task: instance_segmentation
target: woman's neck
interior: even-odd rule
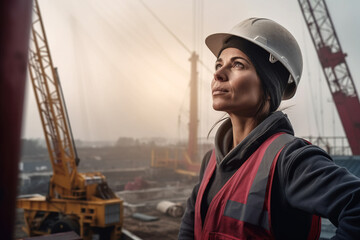
[[[232,123],[233,139],[233,148],[236,146],[247,137],[252,130],[259,124],[258,120],[254,118],[240,117],[236,115],[231,114],[230,117]]]

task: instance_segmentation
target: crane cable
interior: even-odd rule
[[[316,108],[315,104],[310,104],[312,107],[313,113],[315,117],[315,122],[316,128],[318,132],[319,135],[321,130],[320,127],[319,120],[317,112],[315,108]],[[308,79],[310,86],[311,84],[310,79],[312,78],[311,73],[309,63],[308,61],[305,61],[306,66],[308,70],[307,75],[307,81]],[[305,35],[305,31],[303,26],[302,36],[303,34],[304,44],[305,54],[308,55],[308,48],[306,42]],[[311,101],[313,103],[319,102],[321,101],[316,101],[313,90],[313,88],[310,88],[310,91],[307,93],[310,93]],[[309,116],[307,117],[309,118]],[[309,121],[309,119],[307,120]]]
[[[176,36],[176,34],[171,31],[169,27],[167,27],[165,23],[145,4],[143,0],[139,0],[139,1],[144,7],[158,22],[179,44],[190,54],[192,54],[192,51],[188,48],[184,42],[180,40],[180,38]],[[196,39],[195,34],[196,36],[196,30],[199,30],[200,33],[203,34],[203,28],[202,24],[201,24],[197,27],[201,29],[196,29],[196,23],[195,25],[196,17],[196,5],[195,1],[193,5],[194,9],[193,17],[194,25],[194,34],[193,38],[194,44],[194,50],[196,47]],[[198,57],[198,62],[211,74],[213,74],[213,70],[206,66],[203,61],[199,58]],[[200,6],[200,18],[203,19],[203,10],[202,12],[203,5],[203,1],[201,1]],[[180,107],[180,112],[182,108],[183,107]],[[180,121],[180,120],[181,119],[177,120]]]
[[[186,46],[184,42],[183,42],[171,31],[169,27],[167,27],[161,19],[142,1],[144,0],[139,0],[139,1],[144,7],[158,22],[161,26],[163,26],[168,33],[175,38],[175,40],[190,54],[193,52]],[[198,62],[206,69],[212,74],[213,72],[211,69],[206,66],[202,60],[198,59]]]
[[[153,49],[157,48],[159,50],[155,52],[160,55],[158,56],[163,56],[167,62],[173,64],[173,66],[177,68],[180,74],[186,74],[186,70],[179,65],[175,63],[162,47],[162,45],[157,42],[156,39],[151,36],[146,36],[149,37],[145,40],[143,39],[145,39],[142,35],[135,31],[132,36],[134,38],[138,38],[136,39],[144,41],[140,43],[142,47],[154,50]],[[106,25],[109,30],[111,30],[112,34],[118,35],[123,40],[121,41],[126,41],[127,44],[132,44],[132,42],[128,40],[126,40],[120,35],[117,27],[118,25],[116,24],[122,24],[122,22],[127,20],[126,18],[122,20],[115,24],[114,25],[112,21],[109,20],[112,20],[103,16],[110,16],[109,13],[110,12],[106,13],[100,9],[102,5],[98,5],[100,6],[93,7],[94,12],[96,13],[99,19],[101,19],[102,23]],[[129,22],[123,25],[121,25],[121,29],[122,28],[126,26],[132,22],[133,21],[129,21]],[[110,8],[113,12],[114,7],[110,7],[109,10]],[[114,13],[115,15],[119,15],[120,14]],[[104,52],[105,52],[104,49],[100,49]],[[159,74],[159,70],[158,72],[158,76]]]
[[[190,55],[192,51],[173,33],[163,22],[142,0],[139,0],[140,2],[144,7],[159,23],[161,25],[167,30],[170,35],[174,37],[179,44],[180,44]]]

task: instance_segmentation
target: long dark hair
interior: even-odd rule
[[[220,123],[228,119],[229,119],[229,115],[228,117],[226,112],[222,117],[213,124],[209,131],[207,135],[207,139],[209,139],[209,137],[213,129]]]

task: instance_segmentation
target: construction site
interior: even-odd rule
[[[280,106],[293,122],[295,134],[322,148],[340,165],[360,178],[360,105],[358,91],[360,80],[360,50],[348,40],[360,36],[360,23],[350,6],[341,11],[357,31],[340,29],[345,20],[336,4],[325,0],[295,0],[288,4],[283,0],[258,8],[262,3],[258,1],[249,6],[249,1],[225,1],[225,6],[202,0],[181,1],[171,4],[163,0],[145,1],[71,1],[13,0],[0,4],[2,47],[0,85],[0,177],[0,203],[3,212],[0,221],[1,239],[81,239],[85,240],[126,239],[177,239],[187,201],[199,179],[199,173],[203,156],[214,147],[215,123],[224,115],[213,112],[209,87],[213,72],[214,59],[204,46],[204,38],[210,32],[230,26],[240,20],[254,15],[272,18],[286,25],[300,40],[304,62],[304,71],[297,95]],[[335,236],[336,228],[328,219],[322,219],[320,239],[327,240]],[[243,8],[242,17],[235,16],[235,12],[226,8]],[[289,8],[281,15],[279,9],[270,14],[268,8]],[[218,11],[222,12],[217,20],[213,19]],[[8,61],[14,55],[16,60]]]

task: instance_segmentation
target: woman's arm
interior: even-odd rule
[[[191,196],[189,197],[187,201],[187,205],[180,227],[180,229],[178,237],[179,240],[193,240],[194,238],[194,225],[195,207],[196,199],[199,188],[200,185],[203,177],[204,172],[210,159],[210,158],[212,151],[210,151],[205,154],[203,159],[202,162],[199,177],[199,181],[195,186],[193,189]]]
[[[199,183],[195,185],[195,186],[190,197],[188,198],[185,212],[183,216],[178,237],[179,240],[187,240],[194,239],[194,225],[195,207],[196,197],[199,187]]]
[[[337,227],[336,236],[332,239],[341,240],[352,240],[360,239],[360,179],[347,171],[346,169],[335,164],[330,157],[321,149],[315,146],[307,145],[304,141],[297,139],[284,148],[281,158],[277,166],[281,181],[284,188],[285,198],[292,207],[329,219]]]

